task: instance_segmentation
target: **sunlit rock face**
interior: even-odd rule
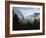
[[[19,20],[18,19],[19,22],[24,24],[30,22],[30,23],[34,22],[35,19],[38,19],[36,20],[40,19],[40,13],[39,8],[29,8],[31,9],[27,8],[22,8],[24,9],[20,8],[14,8],[14,14],[16,14]]]

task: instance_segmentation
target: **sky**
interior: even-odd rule
[[[27,7],[13,7],[15,15],[16,13],[15,9],[16,10],[22,11],[21,12],[24,17],[31,15],[33,15],[35,13],[40,13],[40,9],[39,8],[35,8]]]

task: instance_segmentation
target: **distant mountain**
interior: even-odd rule
[[[40,13],[34,13],[34,16],[36,16],[40,15]]]
[[[14,14],[18,16],[16,17],[18,17],[20,22],[25,23],[31,22],[30,23],[34,22],[35,18],[35,16],[41,15],[39,14],[41,13],[36,13],[30,10],[26,11],[28,10],[16,9],[18,10],[14,10]]]

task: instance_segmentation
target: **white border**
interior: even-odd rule
[[[10,4],[10,34],[17,34],[28,33],[35,33],[42,32],[42,20],[43,22],[42,17],[43,13],[42,12],[42,6],[30,5],[22,5],[14,4]],[[36,8],[40,8],[40,30],[30,30],[18,31],[12,31],[12,15],[13,17],[12,12],[12,7],[31,7]]]

